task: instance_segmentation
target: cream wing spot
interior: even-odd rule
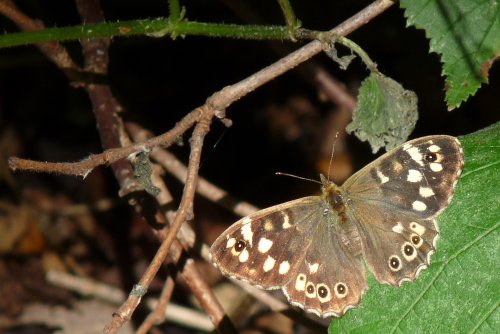
[[[235,238],[231,238],[229,239],[228,239],[226,244],[226,248],[230,248],[234,246],[236,244],[236,240]]]
[[[433,172],[439,172],[443,170],[443,168],[442,164],[434,162],[429,164],[430,168]]]
[[[309,270],[310,274],[314,274],[318,271],[319,267],[319,263],[310,264],[308,263]]]
[[[416,211],[421,211],[419,212],[425,211],[427,207],[425,203],[422,202],[417,200],[412,203],[412,208]]]
[[[299,274],[296,279],[295,285],[295,289],[298,291],[303,291],[305,290],[306,282],[306,275],[304,274]]]
[[[381,184],[383,184],[389,181],[389,178],[385,175],[379,170],[376,171],[378,177],[379,177]]]
[[[272,247],[273,243],[271,240],[265,238],[261,238],[259,241],[258,246],[258,251],[261,253],[267,253],[270,249]]]
[[[274,225],[271,219],[267,219],[264,224],[264,227],[265,231],[270,232],[272,232],[274,229]]]
[[[282,211],[281,213],[283,216],[283,220],[282,227],[283,229],[287,229],[291,227],[289,215],[286,212]]]
[[[279,274],[283,275],[287,273],[288,273],[289,269],[290,269],[290,265],[288,261],[284,261],[280,263],[279,268]]]
[[[432,196],[435,195],[434,191],[429,187],[420,187],[419,189],[419,193],[421,197],[427,198]]]
[[[418,148],[416,147],[411,146],[411,147],[406,150],[406,151],[414,161],[418,163],[419,165],[423,165],[422,158],[423,160],[423,157]]]
[[[416,233],[421,236],[425,233],[426,229],[424,226],[415,222],[411,222],[410,225],[410,229]]]
[[[243,239],[249,242],[251,248],[253,245],[253,237],[252,224],[245,224],[241,229],[241,233],[243,237]]]
[[[270,256],[268,256],[265,261],[263,267],[264,272],[268,272],[274,268],[276,260]]]
[[[393,160],[393,166],[392,164],[393,171],[397,174],[401,174],[399,173],[403,170],[403,166],[399,161],[395,160],[394,162]]]
[[[440,151],[441,149],[440,147],[434,144],[434,145],[429,146],[428,150],[431,152],[435,153]]]
[[[408,172],[407,181],[414,183],[416,183],[422,181],[423,177],[421,172],[417,170],[413,169],[410,169]]]
[[[240,254],[238,258],[239,260],[239,262],[243,263],[247,261],[249,257],[249,253],[247,249],[243,250]]]
[[[396,233],[401,234],[403,233],[404,229],[401,223],[399,221],[397,224],[392,227],[392,231]]]

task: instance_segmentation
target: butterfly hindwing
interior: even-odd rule
[[[357,206],[353,205],[351,209],[356,218],[365,260],[369,269],[379,282],[398,286],[405,281],[414,281],[421,270],[428,267],[431,255],[435,250],[436,243],[439,237],[437,225],[434,219],[423,220],[410,217],[391,211],[379,210],[371,205]]]
[[[365,269],[358,254],[352,253],[344,247],[339,239],[341,235],[337,229],[338,226],[336,222],[332,224],[325,221],[321,221],[312,235],[313,242],[302,248],[303,258],[300,262],[290,281],[283,289],[285,294],[292,305],[299,306],[307,311],[323,317],[332,316],[341,316],[349,309],[357,305],[368,287],[365,275]],[[323,220],[330,219],[335,216],[324,216]]]

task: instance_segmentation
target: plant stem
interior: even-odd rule
[[[345,46],[359,55],[359,56],[366,65],[371,72],[378,72],[377,65],[360,46],[351,40],[343,36],[336,36],[335,41],[335,42]]]
[[[297,19],[289,0],[278,0],[278,2],[284,15],[286,22],[289,34],[291,39],[295,41],[295,30],[300,26],[300,22]]]
[[[169,19],[173,22],[178,21],[182,19],[181,14],[179,2],[178,0],[170,0],[168,1],[169,7]]]
[[[76,40],[86,38],[114,37],[119,36],[146,35],[153,37],[162,37],[170,34],[171,36],[196,35],[214,37],[224,37],[244,39],[265,40],[269,39],[276,40],[291,40],[287,28],[279,26],[268,26],[246,25],[224,24],[182,21],[174,21],[164,18],[149,20],[137,20],[105,23],[57,28],[49,28],[38,31],[5,34],[0,36],[0,48],[40,43],[52,41],[61,41]]]

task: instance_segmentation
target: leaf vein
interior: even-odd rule
[[[485,323],[489,317],[498,307],[500,302],[498,301],[497,301],[488,312],[486,312],[483,318],[478,321],[477,325],[471,329],[470,333],[475,333],[483,323]]]
[[[468,171],[462,174],[461,178],[463,178],[470,175],[471,174],[478,172],[482,170],[493,166],[498,165],[500,164],[500,161],[496,161],[482,166],[478,168]]]
[[[422,300],[424,295],[430,290],[431,286],[433,286],[435,281],[439,278],[448,264],[450,262],[466,251],[482,239],[495,230],[500,226],[500,221],[480,235],[460,249],[454,254],[445,261],[436,274],[425,288],[415,300],[402,315],[397,321],[393,327],[390,331],[390,333],[395,333],[399,326],[402,322],[416,305]]]

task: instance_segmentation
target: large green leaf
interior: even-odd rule
[[[442,73],[446,78],[446,100],[449,109],[456,108],[471,95],[474,95],[482,83],[488,82],[488,71],[495,58],[500,54],[500,2],[489,0],[400,0],[401,5],[405,10],[408,24],[425,30],[427,36],[430,40],[430,50],[439,54],[443,65]]]
[[[497,332],[500,328],[500,313],[499,309],[500,291],[500,122],[486,129],[460,138],[464,149],[466,164],[452,203],[438,219],[441,233],[437,246],[437,251],[432,257],[430,267],[422,272],[420,276],[415,282],[405,283],[399,288],[378,284],[372,277],[369,281],[369,288],[358,309],[350,310],[343,318],[333,318],[330,327],[330,333],[395,333],[469,333],[473,332],[486,333]]]

